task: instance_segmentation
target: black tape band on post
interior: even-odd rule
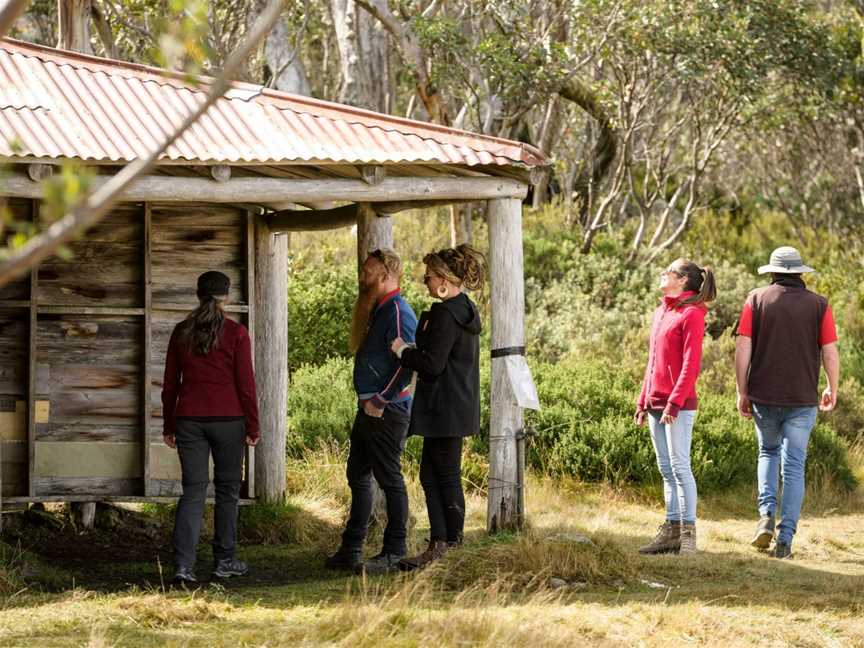
[[[491,358],[497,358],[509,356],[518,355],[525,356],[525,346],[514,346],[512,347],[505,347],[491,350]]]

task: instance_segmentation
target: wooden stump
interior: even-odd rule
[[[515,348],[524,347],[524,291],[521,207],[520,199],[489,200],[489,223],[492,327],[491,344],[493,352],[492,367],[489,474],[487,530],[491,532],[520,527],[525,512],[520,509],[517,440],[517,435],[523,427],[522,410],[516,403],[507,374],[504,356],[496,357],[496,350],[516,354]]]
[[[285,495],[285,454],[287,427],[287,394],[288,384],[287,347],[287,236],[274,234],[265,223],[259,220],[255,227],[255,334],[254,347],[261,439],[254,452],[255,468],[255,496],[263,501],[282,502]]]

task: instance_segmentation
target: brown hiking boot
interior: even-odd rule
[[[659,527],[656,535],[652,542],[639,548],[638,550],[640,554],[650,555],[663,553],[676,552],[680,549],[681,543],[681,525],[677,522],[671,522],[667,520]]]
[[[691,555],[697,553],[697,539],[695,522],[694,524],[685,523],[681,525],[680,536],[680,542],[679,555]]]
[[[775,534],[775,521],[773,515],[763,515],[760,518],[755,535],[750,544],[754,547],[764,550],[768,549]]]
[[[412,571],[424,568],[434,561],[440,559],[447,552],[450,547],[446,541],[430,541],[426,550],[420,554],[400,560],[397,567],[402,571]]]

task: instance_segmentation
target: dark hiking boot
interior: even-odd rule
[[[666,520],[659,528],[656,535],[652,542],[639,548],[638,553],[645,555],[651,555],[664,553],[677,552],[681,547],[681,523]]]
[[[186,567],[178,567],[172,579],[172,583],[176,585],[193,586],[198,585],[198,580],[192,568]]]
[[[755,548],[763,550],[768,549],[775,534],[775,521],[773,516],[764,515],[761,516],[753,539],[750,544]]]
[[[681,525],[679,555],[694,555],[697,551],[697,539],[695,522],[694,524],[685,523]]]
[[[792,555],[791,544],[787,543],[777,542],[772,553],[772,556],[779,559],[791,559]]]
[[[398,565],[399,570],[408,572],[425,568],[428,565],[444,556],[451,547],[451,545],[445,541],[430,541],[425,551],[420,554],[401,560]]]
[[[215,578],[222,578],[222,579],[240,576],[245,576],[249,570],[248,565],[244,562],[236,558],[228,558],[217,561],[212,576]]]
[[[375,556],[364,562],[355,570],[357,574],[376,575],[380,575],[397,571],[399,569],[398,564],[403,558],[405,554],[390,554],[382,552]]]
[[[349,571],[355,571],[361,567],[363,563],[362,558],[361,551],[357,549],[349,549],[344,547],[340,547],[337,552],[325,560],[324,566],[329,569]]]

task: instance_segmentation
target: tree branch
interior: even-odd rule
[[[145,174],[155,166],[161,154],[194,123],[229,89],[231,76],[239,71],[260,41],[272,28],[281,15],[284,0],[272,0],[245,39],[229,58],[220,74],[211,81],[209,91],[204,102],[155,148],[145,156],[127,165],[107,183],[87,196],[84,200],[46,230],[33,238],[9,257],[0,267],[0,287],[26,273],[55,252],[58,248],[84,232],[104,218],[123,193],[136,179]]]

